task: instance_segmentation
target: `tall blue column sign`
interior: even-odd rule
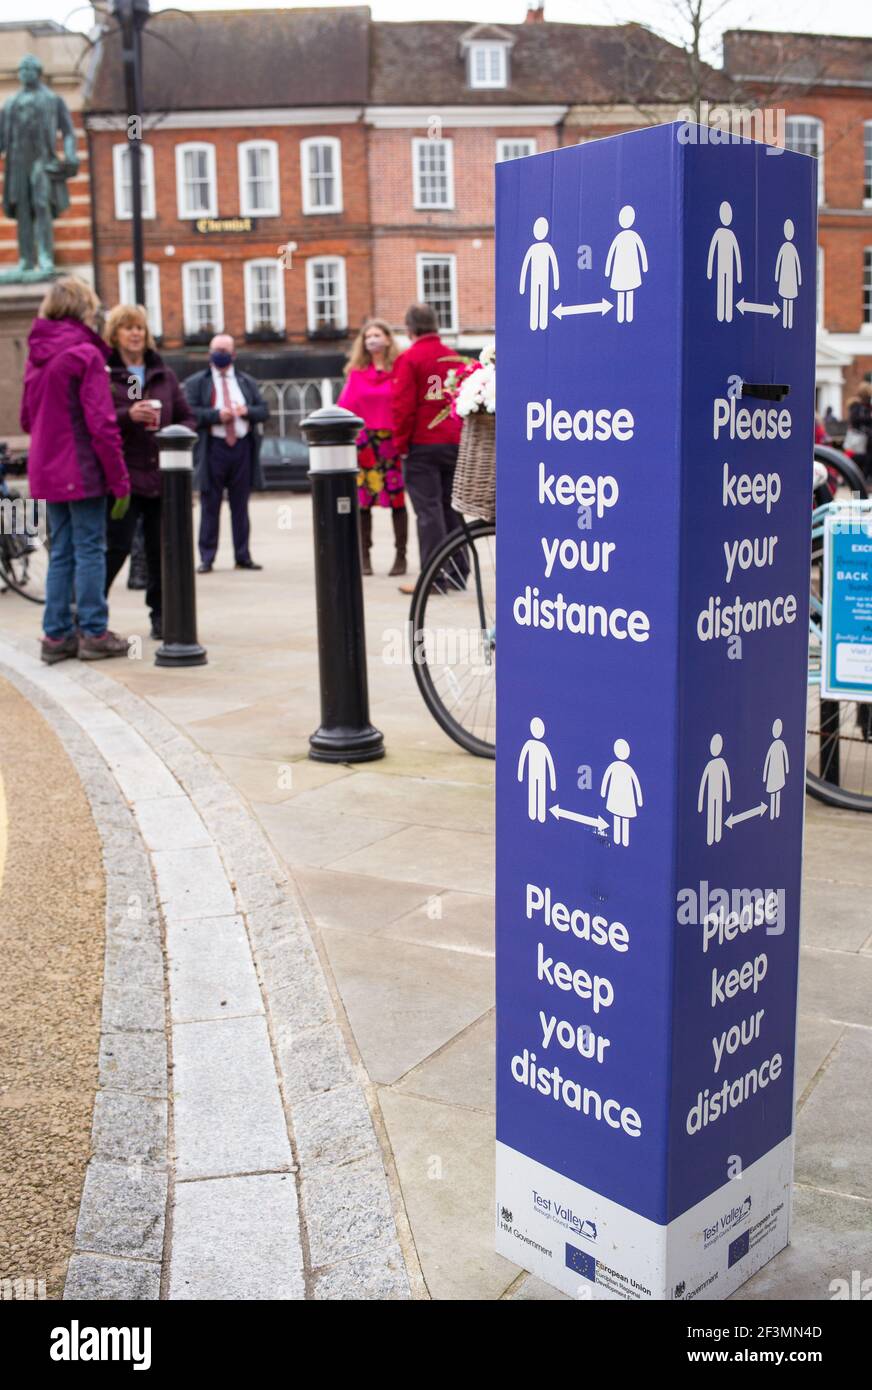
[[[697,128],[676,123],[503,164],[497,168],[498,732],[497,767],[497,1239],[499,1252],[575,1297],[646,1299],[724,1298],[788,1242],[804,776],[813,413],[816,234],[815,164],[810,158],[753,143],[701,144]]]

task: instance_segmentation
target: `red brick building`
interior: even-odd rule
[[[165,350],[182,370],[194,369],[212,333],[224,327],[242,341],[244,364],[269,384],[278,433],[290,432],[301,411],[317,403],[338,379],[351,337],[366,315],[376,313],[401,328],[405,308],[416,299],[433,303],[445,334],[472,348],[493,332],[493,163],[673,115],[683,98],[684,58],[680,51],[636,26],[545,24],[534,7],[526,24],[498,26],[452,22],[372,23],[368,8],[158,14],[144,35],[143,195],[147,303]],[[119,38],[109,30],[102,39],[87,100],[96,237],[95,270],[104,301],[132,298],[129,158]]]
[[[829,406],[840,416],[861,379],[872,380],[872,39],[742,31],[731,31],[724,35],[724,66],[731,80],[761,102],[774,102],[784,111],[786,144],[819,159],[819,210],[817,398],[821,413]]]

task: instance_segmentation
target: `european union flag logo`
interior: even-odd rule
[[[750,1231],[746,1231],[730,1243],[728,1254],[728,1267],[731,1267],[741,1259],[748,1253],[749,1247]]]
[[[596,1259],[587,1252],[580,1249],[567,1242],[565,1246],[565,1263],[567,1268],[592,1282],[596,1282]]]

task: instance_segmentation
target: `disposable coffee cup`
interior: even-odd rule
[[[144,402],[154,414],[154,422],[146,426],[147,429],[156,430],[160,429],[161,420],[162,404],[159,399],[149,399]]]

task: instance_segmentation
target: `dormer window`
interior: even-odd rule
[[[508,49],[506,44],[498,42],[475,42],[470,44],[468,49],[469,87],[481,89],[505,88],[508,84]]]

